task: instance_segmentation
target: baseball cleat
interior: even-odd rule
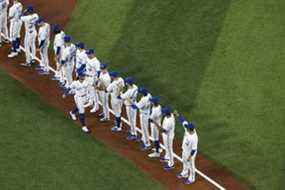
[[[137,140],[137,136],[135,135],[129,134],[126,139],[130,141],[132,141]]]
[[[7,56],[10,58],[16,57],[18,54],[18,52],[12,52]]]
[[[150,149],[150,145],[148,146],[147,146],[143,144],[142,145],[140,149],[142,151],[146,151]]]
[[[184,181],[184,184],[189,185],[194,183],[194,181],[187,179]]]
[[[101,117],[100,122],[105,122],[109,121],[109,118],[102,118]]]
[[[173,169],[174,169],[174,164],[173,166],[165,165],[164,168],[165,171],[169,171]]]
[[[94,107],[90,110],[90,113],[95,113],[100,109],[96,106]]]
[[[163,151],[163,149],[159,148],[159,153],[162,153]],[[151,148],[153,149],[151,150],[155,152],[156,150],[156,148]]]
[[[104,117],[104,113],[103,112],[99,114],[99,117]]]
[[[42,75],[49,75],[49,71],[40,71],[39,74]]]
[[[26,67],[31,67],[31,64],[29,63],[23,63],[19,65]]]
[[[21,49],[20,48],[16,50],[18,53],[21,53]]]
[[[122,130],[121,126],[120,128],[116,126],[115,126],[111,128],[111,131],[114,132],[118,132],[122,131]]]
[[[176,176],[178,179],[187,178],[187,176],[183,175],[181,174],[183,173],[178,173]]]
[[[70,116],[72,120],[76,121],[77,119],[75,114],[74,113],[73,114],[71,110],[69,113],[69,117]]]
[[[155,152],[148,154],[148,157],[151,158],[156,158],[160,157],[160,153],[158,152]]]
[[[36,66],[35,70],[39,71],[43,71],[43,67],[39,65],[37,66]]]
[[[82,131],[85,133],[91,133],[91,129],[90,131],[85,125],[83,128],[82,126]]]
[[[162,162],[163,163],[168,161],[170,159],[167,159],[163,157],[160,158],[160,162]]]

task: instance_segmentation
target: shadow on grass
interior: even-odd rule
[[[110,53],[110,60],[113,66],[118,70],[129,75],[134,75],[139,83],[143,83],[152,93],[161,96],[164,103],[170,103],[175,107],[179,107],[182,111],[187,112],[191,111],[195,105],[195,99],[199,91],[203,76],[208,64],[223,24],[226,13],[230,5],[231,0],[215,0],[211,1],[205,0],[184,0],[178,1],[168,0],[160,1],[146,0],[144,1],[136,0],[133,7],[126,17],[127,19],[123,27],[122,36],[120,37]]]

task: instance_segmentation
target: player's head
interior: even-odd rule
[[[118,72],[114,71],[110,71],[109,74],[111,78],[112,80],[113,78],[113,80],[118,78],[119,76]]]
[[[148,95],[148,91],[145,87],[141,86],[138,88],[138,93],[142,94],[143,96],[147,96]]]
[[[94,56],[95,58],[95,50],[93,49],[89,49],[85,51],[87,52],[86,53],[89,59],[93,58]]]
[[[105,63],[101,63],[100,66],[101,73],[103,71],[107,71],[107,69],[108,65]]]
[[[188,124],[184,126],[189,132],[193,132],[195,128],[195,125],[191,122],[189,123]]]
[[[126,77],[124,81],[126,85],[127,86],[129,87],[133,85],[134,81],[133,77],[127,77],[127,79]]]
[[[56,24],[57,25],[53,25],[52,27],[52,31],[53,29],[54,34],[57,34],[61,32],[61,30],[60,26]]]
[[[19,0],[14,0],[13,3],[15,4],[19,2]]]
[[[64,36],[64,41],[66,45],[70,44],[71,42],[71,36],[67,35]]]
[[[157,106],[159,103],[159,97],[155,96],[151,97],[149,100],[153,105]]]
[[[34,13],[34,9],[32,5],[28,5],[26,9],[27,14],[31,14]]]
[[[83,42],[79,42],[75,44],[77,48],[77,49],[82,50],[84,50],[85,46],[85,44]]]
[[[165,116],[169,117],[170,115],[171,117],[171,112],[172,112],[170,107],[168,106],[164,106],[166,107],[163,107],[161,111],[162,111],[162,115]]]
[[[44,20],[41,16],[40,19],[39,17],[36,23],[37,25],[42,26],[44,24]]]

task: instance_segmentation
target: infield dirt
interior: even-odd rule
[[[149,159],[146,152],[141,152],[139,148],[139,144],[134,142],[130,142],[126,140],[127,130],[126,125],[123,132],[115,134],[110,131],[113,123],[111,122],[101,124],[95,115],[87,114],[87,124],[92,130],[92,134],[90,134],[103,143],[109,148],[118,153],[123,157],[133,162],[137,167],[139,169],[147,173],[157,181],[164,185],[167,189],[176,190],[192,189],[201,190],[216,189],[215,187],[199,176],[196,183],[189,186],[184,185],[181,180],[179,180],[174,176],[181,170],[181,164],[177,162],[175,170],[170,172],[165,172],[161,163],[156,159]],[[14,59],[7,58],[9,51],[9,45],[6,45],[0,49],[0,59],[1,61],[0,68],[6,71],[14,78],[35,92],[45,101],[63,111],[66,113],[74,106],[72,98],[62,99],[62,92],[58,86],[57,82],[50,80],[51,76],[41,76],[33,69],[27,69],[20,66],[20,63],[24,62],[24,54]],[[37,12],[51,24],[59,24],[64,27],[67,24],[69,19],[76,4],[76,0],[51,0],[47,1],[26,0],[22,1],[24,5],[30,4],[34,6]],[[219,183],[227,189],[242,190],[247,189],[246,185],[242,184],[233,177],[230,172],[205,158],[203,155],[199,154],[197,161],[197,168]],[[181,143],[176,140],[174,144],[176,153],[180,154],[181,152],[180,147]]]

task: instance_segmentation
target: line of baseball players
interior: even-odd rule
[[[74,97],[75,106],[73,110],[69,112],[70,117],[74,120],[78,118],[85,133],[89,133],[92,131],[85,125],[85,112],[88,107],[91,113],[96,113],[99,109],[99,102],[101,102],[103,110],[99,115],[101,122],[105,122],[110,120],[109,102],[114,113],[115,119],[114,125],[111,129],[112,132],[118,132],[122,131],[122,123],[121,118],[123,105],[125,107],[126,113],[130,128],[127,140],[132,141],[142,141],[141,151],[146,151],[151,149],[150,133],[153,141],[153,152],[147,155],[152,158],[160,157],[160,161],[165,163],[164,169],[168,171],[174,168],[173,145],[175,130],[176,117],[185,130],[182,147],[183,170],[176,177],[185,179],[185,184],[192,184],[195,180],[195,160],[197,152],[198,139],[194,124],[188,121],[181,115],[176,112],[172,112],[171,108],[167,106],[163,107],[159,104],[159,97],[153,95],[144,87],[135,85],[133,77],[121,78],[118,72],[109,71],[108,65],[99,61],[97,57],[94,49],[86,49],[84,43],[80,42],[75,44],[72,43],[72,38],[64,33],[58,25],[55,25],[51,28],[49,24],[35,12],[33,6],[27,6],[25,10],[19,0],[14,0],[12,6],[8,9],[9,0],[0,0],[0,30],[4,35],[9,37],[9,41],[11,41],[11,51],[8,57],[12,58],[16,56],[20,53],[21,29],[23,22],[25,27],[25,33],[24,44],[26,56],[26,62],[20,65],[27,67],[31,67],[35,64],[36,52],[38,48],[41,58],[40,64],[36,68],[41,75],[49,75],[49,65],[48,50],[50,43],[51,29],[54,35],[53,47],[56,65],[56,71],[53,80],[57,80],[60,86],[63,90],[63,98],[70,95]],[[139,114],[140,123],[142,134],[140,140],[137,131],[137,114]],[[165,154],[161,158],[160,139],[160,134],[162,134],[162,143],[165,148]],[[7,16],[10,24],[10,32],[8,35]],[[0,44],[2,44],[2,38],[0,38]],[[36,46],[36,39],[38,43]]]

